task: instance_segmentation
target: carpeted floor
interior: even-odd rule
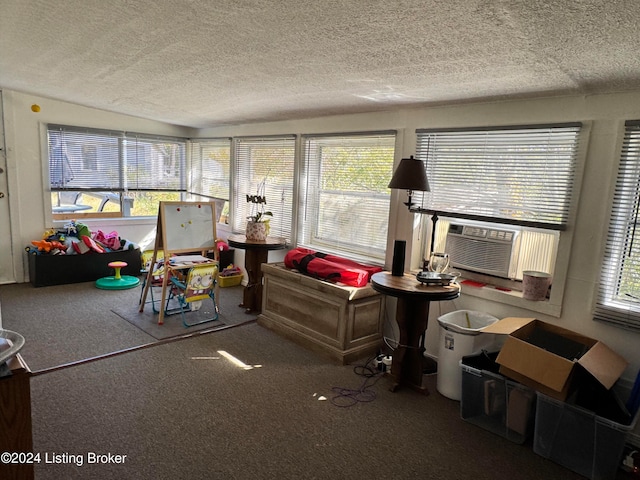
[[[3,328],[16,331],[25,337],[26,342],[21,354],[34,372],[158,341],[167,338],[213,328],[237,324],[256,319],[256,315],[248,315],[238,306],[242,298],[242,286],[221,289],[218,301],[221,315],[220,321],[187,328],[183,326],[180,314],[168,317],[163,325],[156,325],[149,305],[145,307],[143,314],[138,314],[141,287],[125,290],[101,290],[96,288],[93,282],[35,288],[28,283],[0,285],[0,300]],[[125,314],[137,321],[128,321],[124,319]]]
[[[75,454],[84,464],[37,464],[35,480],[80,479],[210,479],[214,480],[277,479],[470,479],[477,480],[518,479],[522,480],[583,478],[532,453],[531,446],[518,445],[460,420],[458,403],[436,394],[434,377],[428,378],[433,392],[427,397],[411,390],[389,391],[389,378],[380,377],[370,390],[376,396],[347,408],[335,405],[341,401],[333,387],[358,391],[365,380],[350,366],[337,366],[255,324],[207,334],[37,376],[32,381],[35,451]],[[88,453],[126,455],[122,464],[87,464]]]
[[[512,479],[517,480],[576,480],[584,478],[534,453],[531,440],[521,446],[460,419],[460,404],[437,393],[435,374],[424,377],[432,393],[426,396],[409,389],[390,392],[391,379],[382,376],[364,378],[361,364],[341,367],[256,324],[238,305],[242,288],[221,291],[221,313],[236,323],[213,333],[188,335],[177,340],[159,341],[112,312],[118,305],[137,304],[140,290],[113,292],[95,289],[91,283],[35,289],[29,285],[0,286],[3,327],[21,332],[28,339],[22,353],[34,373],[31,382],[34,451],[41,454],[43,461],[35,466],[36,480],[81,479],[210,479],[214,480],[414,478],[476,480]],[[109,463],[90,463],[98,455]]]

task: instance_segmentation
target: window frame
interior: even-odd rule
[[[244,233],[246,229],[247,217],[254,214],[255,204],[246,201],[247,197],[257,195],[262,181],[272,176],[270,160],[274,162],[281,161],[280,167],[289,169],[290,181],[288,185],[282,182],[281,176],[274,186],[273,182],[266,182],[264,186],[266,191],[261,193],[266,197],[265,211],[270,211],[274,215],[269,219],[270,229],[269,235],[284,238],[287,243],[292,242],[294,233],[293,224],[296,206],[296,191],[297,135],[278,135],[250,136],[232,137],[231,168],[231,181],[232,185],[230,205],[231,227],[234,233]],[[273,158],[272,153],[267,150],[261,154],[254,155],[260,148],[273,149],[281,149],[287,158]],[[253,169],[256,165],[256,161],[260,162],[258,168],[267,169],[267,176],[253,177]]]
[[[556,228],[559,233],[558,245],[555,262],[552,289],[548,301],[531,301],[522,298],[521,292],[512,290],[512,285],[503,290],[497,281],[498,289],[491,285],[493,277],[485,278],[478,274],[470,274],[470,279],[488,283],[487,287],[480,288],[462,283],[462,294],[516,307],[555,317],[561,317],[565,286],[567,280],[571,246],[574,233],[574,224],[581,190],[584,167],[592,122],[583,121],[581,122],[558,122],[535,125],[575,125],[580,127],[575,144],[575,166],[573,179],[572,192],[567,201],[568,213],[566,223],[561,227]],[[510,224],[503,219],[484,218],[470,215],[451,213],[429,208],[419,193],[414,192],[414,201],[419,201],[419,206],[411,209],[414,213],[421,213],[421,227],[414,229],[414,242],[430,244],[430,227],[431,217],[434,213],[438,215],[454,218],[504,224]],[[422,131],[479,130],[511,128],[510,126],[486,127],[440,128],[416,129],[416,136]],[[521,222],[523,227],[541,228],[545,226]],[[418,147],[418,141],[416,137],[416,147]],[[522,128],[516,125],[512,128]]]
[[[636,331],[640,330],[640,300],[631,296],[627,299],[621,299],[622,284],[625,277],[625,264],[632,253],[633,245],[640,242],[640,231],[638,227],[640,212],[640,120],[626,120],[621,145],[615,185],[611,201],[608,225],[601,262],[600,280],[596,285],[595,299],[593,309],[593,319],[622,328]],[[630,261],[632,267],[636,262]]]
[[[306,134],[301,137],[299,210],[298,215],[297,244],[302,247],[340,255],[359,261],[380,265],[384,264],[386,255],[388,231],[378,225],[374,225],[376,219],[383,221],[387,230],[391,201],[391,193],[387,186],[393,172],[397,140],[397,130],[386,130],[382,131],[348,132],[325,134]],[[339,148],[345,149],[342,155],[349,155],[353,166],[364,148],[373,148],[378,141],[383,148],[392,148],[388,161],[388,171],[383,174],[384,193],[372,194],[354,188],[350,190],[322,188],[322,148],[334,148],[334,155]],[[360,198],[366,207],[368,201],[380,203],[386,202],[386,208],[384,212],[378,208],[374,211],[352,209],[347,212],[341,210],[340,201],[332,213],[344,216],[351,222],[357,217],[361,220],[361,225],[354,234],[358,238],[368,238],[377,234],[384,246],[373,247],[357,242],[346,242],[338,239],[344,237],[332,226],[327,225],[324,236],[317,234],[322,225],[320,214],[320,198],[328,195],[349,198]],[[375,162],[385,160],[381,157],[371,159]]]
[[[134,215],[127,215],[133,203],[129,198],[136,193],[178,195],[181,199],[187,191],[187,138],[88,127],[54,124],[46,124],[47,162],[47,176],[50,193],[75,192],[101,198],[99,211],[87,212],[83,211],[56,213],[52,202],[51,211],[54,220],[63,220],[77,218],[122,218],[141,217]],[[154,145],[173,144],[170,167],[174,173],[175,180],[168,179],[169,184],[162,186],[164,176],[145,165],[141,168],[134,168],[132,177],[130,165],[139,161],[151,162],[167,174],[165,165],[159,165],[160,156],[152,153]],[[75,181],[75,174],[69,180],[65,180],[64,170],[60,172],[61,182],[53,181],[57,170],[52,152],[60,142],[65,142],[63,153],[59,154],[69,168],[73,168],[72,162],[80,166],[79,180]],[[105,212],[100,208],[117,197],[118,212]],[[69,144],[64,139],[65,135],[79,139],[69,152]],[[85,157],[86,150],[93,146],[94,158],[93,163]],[[112,151],[97,153],[98,148],[104,150],[105,146]],[[100,169],[111,170],[111,174],[100,173]],[[138,153],[141,149],[146,153],[139,157]],[[92,164],[87,167],[87,162]]]
[[[578,158],[584,126],[580,121],[548,124],[424,129],[416,129],[416,158],[422,160],[425,165],[431,188],[431,192],[419,192],[414,196],[419,206],[411,209],[416,212],[436,214],[456,218],[555,230],[565,230],[568,223],[575,189]],[[535,168],[546,181],[537,183],[527,192],[514,192],[503,180],[499,171],[505,167],[504,163],[511,163],[510,173],[517,179],[531,179],[531,172],[526,168]],[[562,155],[567,157],[559,168],[565,172],[550,169],[548,162],[553,159],[553,139],[568,136],[573,132],[572,153]],[[506,190],[505,199],[497,203],[490,198],[502,189]],[[460,183],[461,176],[465,179],[464,191],[456,192],[455,185]],[[471,195],[473,201],[464,205],[457,200]],[[535,152],[546,147],[548,152]],[[545,209],[538,209],[539,204],[545,205]],[[557,179],[557,173],[563,173],[561,178]],[[473,186],[476,193],[469,193]],[[552,216],[545,210],[553,210]],[[553,215],[560,218],[553,221]]]

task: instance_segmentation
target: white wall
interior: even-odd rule
[[[12,233],[12,249],[14,253],[15,277],[18,282],[28,281],[28,271],[24,249],[33,240],[40,239],[45,230],[53,227],[50,204],[50,195],[44,195],[48,188],[46,140],[46,124],[51,123],[84,126],[96,128],[125,130],[133,132],[161,134],[187,137],[193,135],[193,131],[186,128],[103,111],[8,90],[2,90],[7,156],[8,185]],[[149,230],[148,224],[139,226],[127,221],[120,227],[126,229],[128,234],[142,238]],[[34,113],[30,108],[34,103],[41,107],[40,113]],[[107,222],[117,226],[123,222]],[[91,221],[91,227],[101,228]],[[155,222],[151,222],[151,228],[155,228]]]
[[[623,378],[633,380],[640,367],[640,353],[637,347],[640,337],[640,333],[634,333],[593,321],[591,315],[608,217],[609,201],[614,183],[625,119],[640,119],[640,92],[636,93],[537,99],[411,109],[377,114],[362,114],[207,129],[199,131],[199,136],[218,136],[315,133],[385,129],[397,129],[399,134],[399,149],[396,160],[415,153],[415,130],[421,128],[490,126],[581,121],[585,125],[588,137],[581,160],[575,210],[575,221],[570,225],[565,237],[574,240],[560,247],[559,262],[567,265],[562,311],[559,317],[545,315],[520,308],[463,294],[458,300],[432,304],[427,339],[427,353],[437,356],[439,341],[439,328],[436,320],[439,315],[456,309],[467,309],[485,311],[499,318],[510,316],[535,317],[601,340],[629,360],[630,364]],[[407,240],[407,249],[412,247],[412,232],[414,220],[402,204],[404,192],[393,192],[388,246],[396,239]],[[389,266],[392,247],[387,250],[387,266]],[[390,301],[391,311],[396,302]]]
[[[183,128],[114,114],[3,90],[7,139],[12,223],[16,246],[22,249],[51,225],[49,210],[44,194],[46,182],[43,176],[43,157],[40,149],[43,125],[49,122],[174,135],[209,137],[224,136],[342,132],[395,129],[399,132],[397,160],[415,153],[415,128],[524,124],[577,121],[583,122],[589,135],[586,150],[581,160],[575,221],[569,225],[567,238],[573,237],[572,243],[561,249],[559,261],[567,264],[562,312],[559,317],[548,316],[513,306],[465,295],[454,301],[433,304],[427,338],[427,351],[437,355],[439,329],[435,320],[439,314],[458,309],[471,309],[485,311],[498,317],[513,316],[533,316],[603,341],[631,361],[624,378],[633,380],[640,366],[639,334],[592,321],[591,315],[608,217],[608,213],[625,119],[640,119],[640,93],[582,96],[511,101],[442,107],[407,109],[384,113],[349,115],[215,128],[193,132]],[[387,262],[389,266],[395,238],[407,240],[407,248],[412,249],[414,219],[403,204],[403,192],[393,191]],[[149,231],[149,224],[141,226],[127,220],[108,222],[116,231],[120,223],[133,236]],[[42,110],[38,115],[31,112],[30,105],[34,103],[41,104]]]

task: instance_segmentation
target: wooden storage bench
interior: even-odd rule
[[[348,364],[367,355],[375,354],[382,346],[382,337],[385,297],[377,292],[369,285],[362,287],[341,286],[311,277],[285,267],[283,263],[261,264],[264,281],[262,303],[262,312],[258,317],[258,323],[300,344],[343,364]]]

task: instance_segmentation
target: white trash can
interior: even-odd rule
[[[439,393],[453,400],[461,400],[462,371],[459,363],[462,357],[479,352],[483,349],[492,349],[496,339],[494,334],[481,333],[483,328],[496,322],[497,318],[483,312],[466,310],[458,310],[439,317],[438,322],[440,326],[440,341],[437,368],[437,389]]]

